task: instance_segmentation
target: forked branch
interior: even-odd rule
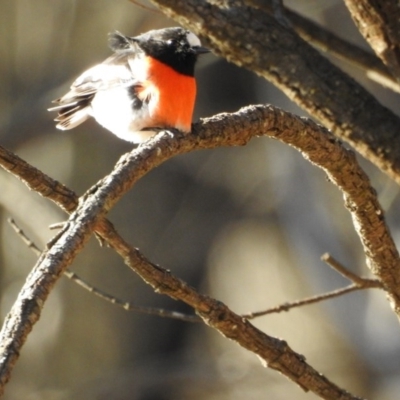
[[[94,231],[122,256],[124,261],[158,292],[189,304],[205,322],[227,337],[260,356],[268,366],[281,372],[305,389],[310,390],[325,399],[353,399],[357,398],[339,388],[311,367],[302,356],[296,353],[284,342],[266,335],[240,316],[233,313],[222,303],[201,294],[165,270],[153,264],[120,237],[110,222],[105,219],[105,215],[128,190],[145,174],[163,162],[176,155],[199,149],[210,149],[215,147],[244,145],[253,137],[263,135],[278,139],[296,148],[311,162],[324,170],[330,179],[342,190],[346,204],[355,221],[355,226],[365,250],[368,264],[382,284],[396,312],[400,313],[398,276],[400,261],[395,247],[384,220],[382,211],[367,177],[357,163],[353,153],[345,149],[327,130],[308,119],[303,119],[270,106],[248,106],[233,114],[220,114],[194,125],[191,135],[181,135],[177,133],[163,132],[130,153],[122,156],[112,172],[88,191],[80,200],[78,206],[48,250],[41,255],[5,322],[1,333],[0,380],[2,391],[21,349],[34,323],[39,319],[44,302],[57,280],[84,246]],[[0,164],[30,185],[31,172],[23,161],[0,147]],[[78,204],[77,198],[67,190],[50,190],[35,183],[35,190],[69,210]]]

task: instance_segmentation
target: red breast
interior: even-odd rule
[[[192,119],[196,95],[196,83],[194,77],[182,74],[165,64],[151,57],[146,57],[146,61],[148,68],[148,78],[143,85],[143,89],[139,91],[138,96],[143,99],[149,96],[159,98],[155,103],[151,118],[154,127],[163,126],[173,127],[183,131],[189,132],[191,128]]]

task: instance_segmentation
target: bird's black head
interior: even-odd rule
[[[135,43],[148,55],[166,64],[183,74],[193,76],[194,74],[194,68],[198,55],[209,51],[206,48],[202,47],[199,39],[196,35],[189,31],[179,27],[174,27],[157,30],[153,30],[141,35],[135,37],[129,38],[122,35],[117,32],[110,37],[110,47],[115,51],[127,49]]]

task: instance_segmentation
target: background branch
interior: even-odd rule
[[[400,37],[399,28],[400,10],[398,2],[394,0],[344,0],[356,25],[359,30],[375,52],[382,60],[399,82],[400,80]]]
[[[336,35],[317,23],[287,8],[283,7],[285,17],[290,21],[291,26],[302,39],[311,44],[323,52],[327,52],[338,58],[350,63],[365,71],[366,75],[371,79],[384,86],[399,93],[400,91],[400,86],[397,81],[378,57],[347,41]],[[245,0],[245,3],[270,14],[273,14],[272,4],[264,0]]]

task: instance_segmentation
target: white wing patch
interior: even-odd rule
[[[126,65],[99,64],[91,68],[78,77],[72,85],[71,89],[79,93],[94,93],[99,90],[106,90],[118,86],[123,86],[125,87],[130,86],[136,83],[131,71]]]

